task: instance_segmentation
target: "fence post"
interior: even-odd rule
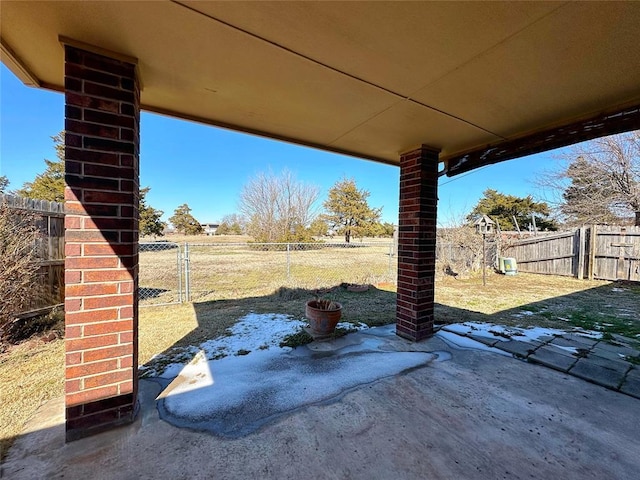
[[[287,243],[287,281],[290,281],[290,243]]]
[[[393,267],[392,262],[394,250],[394,245],[392,242],[389,246],[389,255],[388,270],[388,274],[390,279],[393,273]]]
[[[178,302],[181,303],[183,302],[182,279],[182,261],[181,248],[180,244],[177,244],[177,265],[178,287]]]
[[[190,261],[189,248],[189,244],[185,242],[185,254],[184,258],[185,272],[185,299],[187,303],[191,300],[190,283]]]
[[[594,280],[594,273],[596,253],[597,228],[595,224],[590,227],[590,237],[588,273],[588,280]]]
[[[584,226],[581,226],[577,233],[578,235],[578,254],[577,277],[579,279],[584,279],[585,250],[585,244],[586,240],[585,235],[586,230]]]

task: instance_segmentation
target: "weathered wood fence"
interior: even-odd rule
[[[572,231],[520,240],[504,246],[502,256],[516,258],[519,271],[525,272],[571,276],[581,279],[625,280],[640,281],[640,227],[627,227],[594,225]]]
[[[35,246],[39,262],[38,278],[45,294],[38,298],[34,298],[29,307],[32,310],[36,311],[43,308],[51,307],[64,302],[64,204],[42,200],[34,200],[11,195],[0,194],[0,203],[6,203],[9,208],[15,210],[26,210],[35,215],[36,225],[41,234]]]

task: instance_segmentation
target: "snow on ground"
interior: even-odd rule
[[[444,340],[448,345],[452,345],[458,348],[467,349],[483,350],[507,356],[512,357],[512,354],[493,347],[491,347],[480,342],[456,333],[444,330],[441,330],[435,335]]]
[[[229,355],[236,355],[240,352],[253,351],[260,349],[264,350],[269,348],[278,347],[283,339],[288,335],[294,333],[306,325],[305,321],[298,320],[283,314],[262,314],[250,313],[241,319],[228,330],[231,335],[207,341],[199,346],[205,351],[207,358],[211,359],[220,354]]]
[[[197,346],[180,347],[167,354],[159,354],[153,357],[150,365],[138,367],[145,378],[160,376],[167,379],[172,379],[180,373],[186,364],[199,354],[209,360],[220,359],[227,356],[242,355],[258,350],[265,350],[273,348],[280,348],[280,344],[286,336],[296,333],[308,323],[284,314],[261,314],[251,313],[241,318],[228,331],[228,335],[207,341]],[[336,325],[345,329],[358,330],[368,327],[363,324],[359,326],[346,322]]]
[[[358,386],[376,381],[425,364],[437,358],[434,353],[394,351],[387,345],[389,337],[395,339],[395,329],[384,327],[367,329],[364,336],[347,340],[336,350],[313,350],[304,346],[296,349],[278,347],[285,335],[294,333],[305,323],[282,315],[265,315],[251,314],[239,321],[231,330],[232,335],[202,343],[189,365],[173,364],[161,376],[167,380],[177,376],[161,395],[159,406],[162,417],[175,425],[210,431],[221,436],[234,437],[250,433],[272,418],[306,405],[329,401]],[[220,353],[226,354],[225,358],[219,358]],[[251,353],[238,355],[239,351]]]
[[[163,418],[172,424],[211,432],[226,437],[238,437],[252,432],[273,418],[306,405],[330,401],[357,387],[422,366],[438,358],[439,352],[399,351],[392,341],[396,339],[394,325],[366,329],[363,333],[342,338],[338,340],[295,349],[278,346],[285,337],[300,330],[306,323],[286,315],[252,313],[240,319],[229,331],[229,335],[180,350],[176,356],[166,355],[155,360],[168,367],[162,374],[151,367],[144,371],[145,376],[162,377],[161,383],[168,386],[159,398],[158,408]],[[544,328],[519,328],[472,322],[446,325],[436,335],[452,347],[477,349],[510,356],[510,354],[464,336],[470,334],[502,340],[540,340],[567,332],[563,330]],[[572,329],[575,333],[596,339],[601,333]]]
[[[314,356],[309,349],[302,347],[293,352],[278,349],[260,350],[244,356],[208,361],[201,358],[186,367],[177,379],[176,384],[165,397],[162,410],[164,419],[179,426],[208,430],[221,436],[234,437],[250,433],[272,418],[306,405],[329,401],[356,387],[423,365],[435,359],[435,355],[423,352],[388,352],[350,349],[350,353]]]
[[[568,330],[564,330],[551,328],[535,327],[524,328],[518,327],[510,327],[487,323],[466,322],[457,324],[447,325],[442,329],[462,335],[472,334],[481,337],[496,339],[503,341],[517,340],[524,341],[543,341],[554,336],[561,336],[569,331],[575,334],[589,338],[597,339],[602,337],[602,333],[590,330],[586,330],[578,328],[572,328]]]

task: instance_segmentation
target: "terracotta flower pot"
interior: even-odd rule
[[[318,308],[322,302],[319,303],[318,300],[311,300],[307,302],[305,314],[308,320],[312,334],[321,335],[328,335],[333,333],[341,317],[342,305],[337,302],[332,302],[332,305],[336,308],[328,309]]]

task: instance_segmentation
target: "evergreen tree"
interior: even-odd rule
[[[315,237],[319,237],[326,236],[328,232],[329,228],[326,222],[319,216],[314,219],[311,223],[309,229],[310,234]]]
[[[65,140],[63,131],[52,137],[56,152],[57,160],[53,161],[45,159],[46,168],[44,172],[37,175],[33,182],[26,182],[21,189],[16,192],[20,196],[28,198],[59,202],[63,202],[64,198],[65,180],[64,176],[65,172],[64,157],[64,146]]]
[[[349,243],[352,236],[362,236],[371,228],[371,224],[378,223],[382,208],[371,208],[366,201],[370,194],[367,190],[358,190],[355,180],[345,178],[334,185],[329,191],[328,199],[322,204],[327,212],[322,218],[338,234],[343,234],[345,238],[345,242]]]
[[[150,187],[140,189],[139,206],[139,231],[142,236],[163,236],[166,223],[160,220],[164,212],[153,208],[146,203],[146,196],[150,189]]]
[[[488,189],[483,192],[483,196],[466,219],[471,222],[475,221],[478,216],[484,214],[489,216],[493,220],[498,223],[501,230],[512,230],[516,228],[514,221],[514,216],[517,221],[518,225],[521,229],[533,223],[532,218],[534,215],[536,228],[539,230],[545,230],[554,231],[558,229],[557,223],[552,219],[549,218],[550,212],[549,206],[544,202],[535,202],[531,196],[523,197],[519,197],[504,194],[492,189]]]
[[[239,215],[235,214],[225,215],[216,230],[216,235],[240,235],[244,234],[244,220]]]
[[[6,191],[9,184],[9,180],[8,180],[7,176],[0,176],[0,194],[3,194],[8,192]]]
[[[174,215],[169,218],[169,222],[173,225],[178,232],[188,235],[195,235],[200,234],[204,231],[201,225],[191,214],[191,208],[185,203],[174,210]]]

